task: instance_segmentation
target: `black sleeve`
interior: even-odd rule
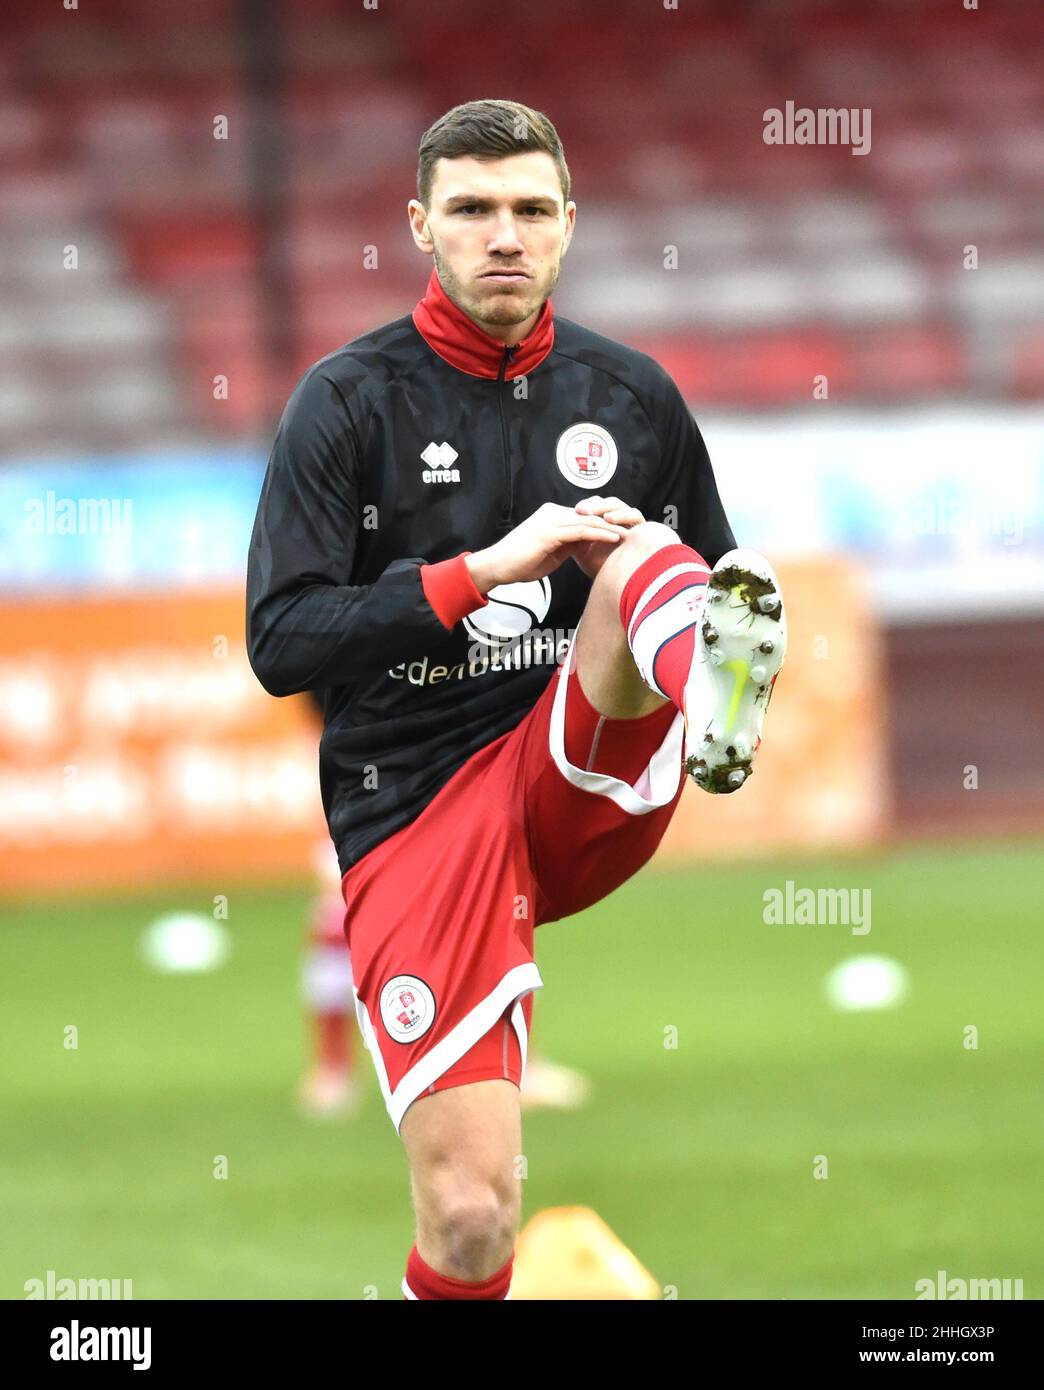
[[[281,696],[348,682],[410,659],[447,632],[426,597],[420,578],[421,558],[395,559],[371,585],[350,584],[360,522],[358,445],[348,407],[336,384],[312,367],[298,383],[282,416],[270,458],[250,543],[247,573],[247,650],[251,666],[267,692]]]
[[[692,415],[672,378],[663,370],[650,411],[661,446],[660,474],[655,481],[643,509],[646,519],[665,522],[677,530],[680,540],[694,549],[711,565],[736,544],[721,502],[705,443]]]

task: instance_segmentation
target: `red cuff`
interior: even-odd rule
[[[513,1270],[514,1252],[503,1267],[483,1281],[465,1281],[441,1274],[426,1263],[414,1244],[409,1254],[403,1292],[407,1296],[419,1301],[440,1300],[466,1300],[505,1301],[509,1293]]]
[[[432,564],[425,564],[420,567],[421,579],[425,594],[434,611],[446,628],[451,629],[468,613],[487,605],[488,599],[479,592],[467,566],[466,559],[472,552],[466,551],[455,557]]]

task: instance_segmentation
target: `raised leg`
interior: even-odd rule
[[[576,639],[577,676],[585,696],[600,713],[610,718],[637,718],[651,713],[669,702],[649,688],[636,668],[620,618],[619,605],[624,585],[640,564],[657,550],[678,543],[678,534],[663,523],[646,521],[632,527],[618,545],[614,547],[593,582]]]

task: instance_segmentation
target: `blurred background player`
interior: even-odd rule
[[[311,1042],[311,1057],[298,1086],[299,1102],[306,1113],[319,1117],[351,1114],[358,1108],[362,1095],[356,1056],[359,1040],[353,1005],[353,985],[350,954],[344,931],[345,907],[341,893],[336,854],[328,837],[317,843],[314,858],[318,885],[307,916],[301,986]]]

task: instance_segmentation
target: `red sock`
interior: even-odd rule
[[[664,739],[678,712],[668,703],[649,714],[632,719],[614,719],[601,714],[588,700],[579,681],[574,675],[567,708],[564,735],[566,756],[573,765],[588,772],[605,773],[635,785],[649,763],[649,746],[656,746],[654,735],[658,730]]]
[[[620,600],[620,616],[634,660],[643,679],[650,688],[669,699],[680,709],[694,651],[696,624],[700,621],[710,568],[698,552],[681,543],[665,545],[642,562],[625,583]]]
[[[402,1286],[404,1297],[408,1300],[506,1300],[509,1292],[514,1256],[498,1271],[484,1281],[473,1282],[454,1279],[436,1272],[423,1260],[414,1245],[409,1254],[406,1273]]]
[[[345,906],[339,891],[324,891],[315,902],[310,926],[302,979],[305,1002],[312,1019],[314,1056],[316,1064],[328,1070],[350,1071],[352,1065],[352,1045],[354,1022],[351,1018],[352,974],[349,949],[345,936]]]
[[[351,1035],[346,1010],[333,1010],[316,1014],[314,1018],[316,1061],[325,1068],[349,1071],[352,1065]]]

